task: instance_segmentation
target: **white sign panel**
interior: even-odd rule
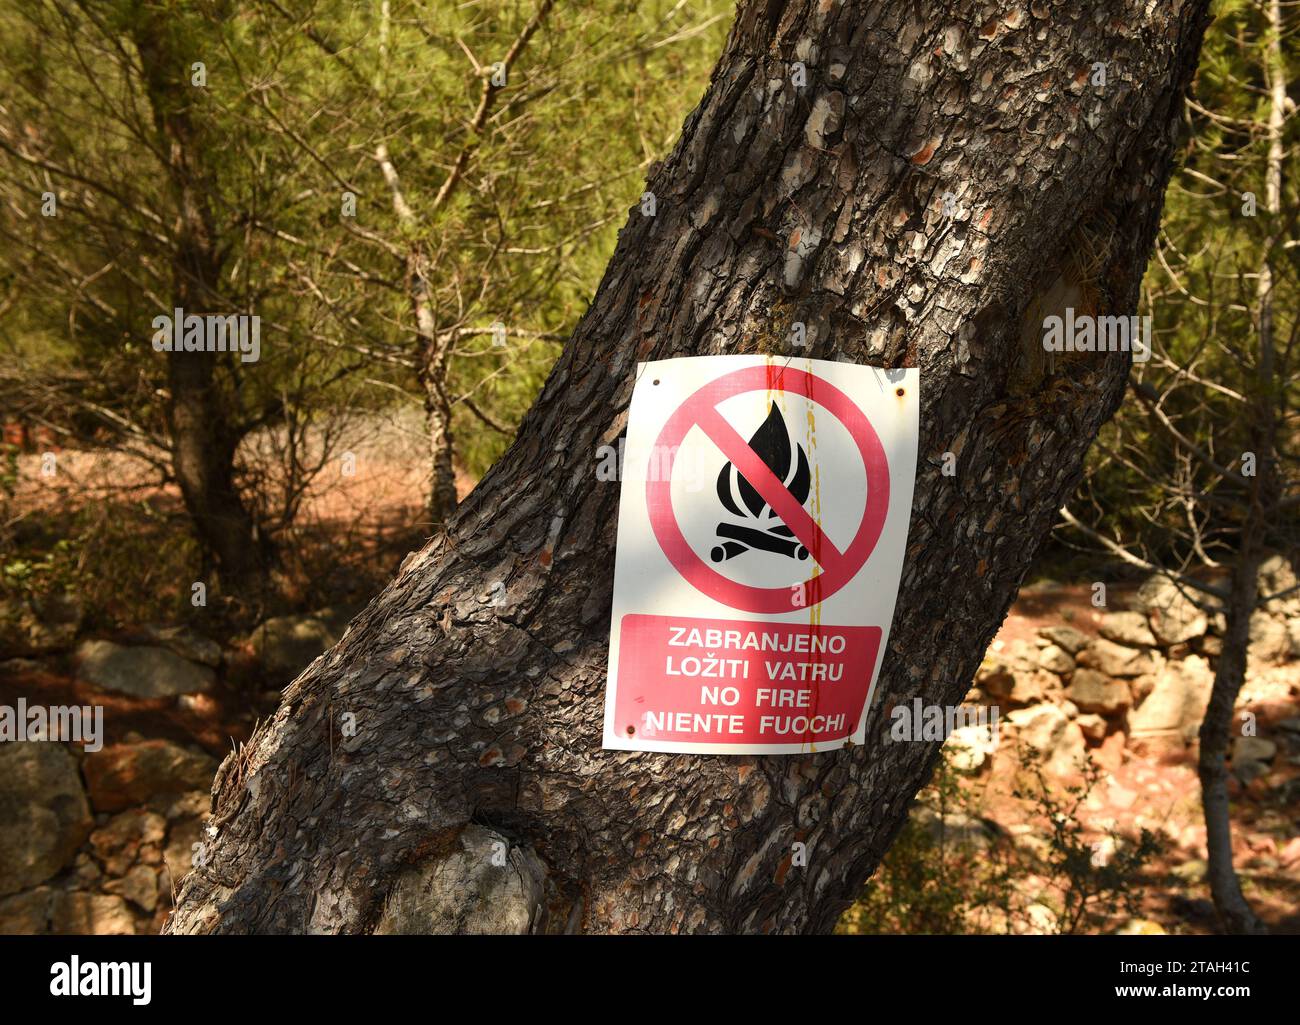
[[[891,623],[906,544],[918,444],[919,370],[889,370],[822,360],[760,356],[712,356],[640,364],[624,448],[603,745],[611,749],[736,754],[789,754],[833,749],[864,740],[865,722]]]

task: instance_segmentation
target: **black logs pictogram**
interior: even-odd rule
[[[712,562],[722,562],[754,549],[803,560],[808,558],[808,550],[793,537],[793,531],[783,523],[754,486],[728,461],[723,466],[717,478],[716,492],[724,508],[733,515],[744,519],[743,524],[725,521],[718,523],[717,534],[722,542],[711,550]],[[749,440],[749,445],[801,505],[807,500],[811,484],[809,460],[803,447],[797,444],[792,447],[787,426],[774,402],[764,422]]]

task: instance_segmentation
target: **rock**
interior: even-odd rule
[[[1107,729],[1107,722],[1102,716],[1095,714],[1081,715],[1075,720],[1086,740],[1099,743],[1104,739]]]
[[[1002,660],[987,656],[982,661],[975,675],[975,684],[984,692],[991,695],[1009,693],[1014,686],[1014,677],[1010,666]]]
[[[107,892],[123,897],[147,913],[152,913],[158,906],[158,876],[154,870],[144,865],[136,865],[124,877],[110,881],[103,887]]]
[[[1234,740],[1232,751],[1232,760],[1234,765],[1242,761],[1251,761],[1265,763],[1271,763],[1277,752],[1277,745],[1271,741],[1257,737],[1239,737]]]
[[[203,842],[205,837],[203,821],[199,819],[185,819],[173,824],[164,852],[164,864],[173,887],[178,888],[181,881],[192,868],[193,844]]]
[[[1040,629],[1037,634],[1074,656],[1089,643],[1090,639],[1088,635],[1070,626],[1060,625]]]
[[[1250,625],[1248,655],[1249,664],[1252,668],[1261,664],[1281,664],[1291,657],[1291,640],[1287,625],[1284,621],[1274,618],[1262,610],[1258,610],[1252,615]]]
[[[143,632],[154,644],[166,648],[186,660],[218,669],[222,660],[222,650],[220,645],[184,625],[166,627],[150,625],[143,628]]]
[[[539,927],[545,914],[546,867],[533,851],[475,823],[462,830],[457,844],[451,851],[433,855],[424,862],[406,869],[398,876],[373,934],[377,935],[480,934],[529,934]]]
[[[1149,653],[1142,650],[1123,646],[1102,637],[1095,641],[1080,653],[1078,660],[1079,665],[1095,669],[1107,677],[1135,677],[1154,671],[1156,664]]]
[[[1023,934],[1038,935],[1053,935],[1059,932],[1059,926],[1057,914],[1045,905],[1037,902],[1029,905],[1025,908],[1026,921],[1018,927],[1017,931]]]
[[[1093,670],[1080,668],[1075,673],[1066,692],[1069,699],[1083,711],[1107,716],[1121,713],[1129,708],[1131,701],[1129,687],[1123,682],[1111,679]]]
[[[1213,675],[1204,659],[1198,656],[1191,656],[1181,662],[1169,662],[1157,676],[1151,692],[1129,715],[1128,721],[1133,741],[1148,739],[1156,741],[1160,738],[1182,745],[1192,742],[1200,726],[1213,684]]]
[[[1290,617],[1300,616],[1300,593],[1292,590],[1300,584],[1295,571],[1288,560],[1280,554],[1275,554],[1261,563],[1258,572],[1258,588],[1261,597],[1291,591],[1285,598],[1276,599],[1268,604],[1269,610]]]
[[[1129,685],[1134,705],[1139,704],[1154,690],[1158,674],[1150,673],[1129,679]]]
[[[1116,643],[1130,647],[1154,647],[1157,642],[1148,624],[1147,617],[1140,612],[1122,611],[1103,614],[1099,627],[1101,636]]]
[[[985,763],[988,757],[997,747],[996,726],[986,726],[972,725],[954,729],[945,742],[944,749],[950,765],[959,772],[973,773],[978,771]]]
[[[1291,657],[1296,658],[1300,658],[1300,616],[1286,620],[1286,627],[1287,631]]]
[[[1079,771],[1081,762],[1086,756],[1086,749],[1081,729],[1053,704],[1045,703],[1028,708],[1015,710],[1005,715],[1006,722],[1013,729],[1016,740],[1041,757],[1045,771],[1058,775],[1065,775]]]
[[[0,935],[42,935],[49,933],[53,904],[59,892],[44,886],[0,900]]]
[[[151,806],[170,821],[188,817],[205,818],[209,812],[211,803],[210,789],[191,791],[176,797],[168,795],[160,797],[157,801],[151,802]]]
[[[126,647],[102,640],[90,640],[80,645],[77,651],[79,677],[101,689],[143,698],[159,698],[206,691],[213,685],[215,675],[212,669],[187,661],[167,649],[155,647]]]
[[[1239,761],[1234,759],[1231,769],[1232,774],[1243,784],[1249,784],[1255,780],[1269,774],[1269,766],[1263,762],[1258,761],[1244,760]]]
[[[929,806],[916,804],[909,815],[911,822],[926,832],[934,842],[959,847],[986,849],[997,837],[999,831],[995,824],[980,818],[960,812],[950,812],[943,815]]]
[[[1044,669],[1061,676],[1069,675],[1075,669],[1075,661],[1073,657],[1058,645],[1050,643],[1039,651],[1038,662]]]
[[[266,620],[251,635],[249,641],[267,671],[288,680],[296,676],[317,657],[338,642],[339,634],[331,626],[323,611],[318,614],[281,616]]]
[[[115,816],[105,825],[91,834],[90,841],[95,854],[108,874],[114,876],[124,876],[138,858],[143,845],[160,844],[165,837],[166,821],[161,815],[141,808],[132,808]]]
[[[1127,738],[1124,732],[1117,730],[1106,734],[1097,747],[1090,751],[1090,757],[1099,767],[1113,775],[1119,771],[1126,761],[1126,746]]]
[[[47,881],[71,863],[93,825],[74,756],[61,744],[48,742],[0,743],[0,897],[25,890]]]
[[[1013,706],[1025,706],[1039,703],[1045,700],[1050,692],[1055,691],[1059,693],[1060,683],[1055,676],[1040,669],[1018,669],[1013,671],[1014,685],[1010,692],[1001,696],[1004,703]]]
[[[52,917],[53,932],[60,935],[133,935],[135,931],[134,919],[124,900],[120,896],[92,894],[78,891],[61,893],[54,902]]]
[[[116,811],[145,802],[158,794],[174,794],[210,786],[218,764],[209,755],[192,752],[166,740],[150,740],[136,743],[112,745],[86,757],[83,767],[92,804],[97,811]]]
[[[1138,590],[1134,603],[1138,610],[1146,614],[1153,634],[1161,645],[1170,645],[1189,641],[1204,634],[1208,626],[1207,616],[1189,598],[1190,591],[1175,584],[1165,576],[1157,574],[1147,579]]]
[[[95,860],[83,852],[77,855],[74,868],[74,875],[78,884],[78,888],[92,888],[98,884],[103,874]]]
[[[220,713],[220,706],[211,694],[188,694],[177,697],[177,707],[183,711],[202,718],[216,718]]]
[[[1036,653],[1029,652],[1025,647],[1016,646],[1006,659],[986,660],[975,678],[983,690],[1004,705],[1021,706],[1039,703],[1045,699],[1049,689],[1059,687],[1059,680],[1037,667]]]

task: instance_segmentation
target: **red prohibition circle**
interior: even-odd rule
[[[651,458],[660,453],[659,473],[647,472],[646,495],[651,526],[665,555],[682,576],[702,593],[733,608],[755,613],[777,614],[792,612],[791,586],[768,588],[738,583],[707,565],[686,541],[672,507],[671,480],[677,449],[691,428],[699,426],[791,528],[823,571],[803,583],[811,606],[840,590],[863,567],[878,541],[888,513],[890,476],[886,453],[872,424],[854,402],[839,389],[803,370],[756,364],[724,375],[698,389],[669,417],[656,442]],[[717,405],[733,396],[752,391],[783,391],[803,396],[829,410],[850,432],[864,463],[868,490],[862,519],[849,546],[841,554],[791,494],[780,484],[748,445],[717,411]],[[766,474],[769,479],[763,488],[754,478]]]

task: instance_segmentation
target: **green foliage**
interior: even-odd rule
[[[1046,879],[1039,900],[1056,912],[1060,933],[1071,934],[1103,928],[1121,913],[1133,918],[1139,911],[1140,895],[1133,889],[1133,882],[1151,861],[1165,851],[1164,838],[1143,827],[1134,843],[1112,832],[1098,841],[1086,840],[1079,815],[1102,776],[1101,769],[1089,759],[1084,762],[1081,782],[1065,786],[1047,781],[1040,761],[1020,752],[1030,781],[1014,790],[1012,795],[1032,806],[1035,821],[1048,827],[1047,841],[1036,869]],[[1101,854],[1108,845],[1112,853]]]
[[[1013,791],[1032,833],[1015,837],[984,816],[984,795],[950,766],[945,757],[858,901],[845,913],[836,931],[844,933],[963,934],[1049,931],[1066,934],[1113,929],[1119,915],[1136,916],[1141,897],[1134,884],[1164,850],[1162,839],[1145,828],[1133,842],[1113,832],[1097,840],[1088,838],[1080,813],[1102,774],[1089,760],[1078,783],[1064,786],[1045,777],[1041,764],[1028,750],[1018,750],[1022,781]]]
[[[231,437],[236,488],[263,532],[288,544],[304,486],[328,463],[309,444],[347,416],[425,402],[437,390],[450,402],[456,460],[477,477],[504,451],[571,329],[588,306],[628,210],[640,196],[649,164],[665,154],[704,87],[733,12],[727,0],[606,0],[553,6],[521,47],[515,47],[540,4],[325,0],[308,3],[151,3],[0,0],[0,382],[0,407],[8,420],[52,422],[74,448],[122,448],[150,459],[159,483],[175,483],[168,357],[152,349],[153,317],[171,313],[197,255],[182,225],[198,213],[211,259],[203,313],[256,313],[263,324],[260,362],[216,361],[213,436]],[[420,259],[433,320],[433,343],[416,331],[412,266]],[[476,121],[492,64],[515,50],[508,78]],[[273,472],[250,456],[276,448]],[[42,216],[46,193],[56,196],[57,216]],[[205,65],[206,84],[192,85],[193,63]],[[410,216],[402,217],[383,153]],[[495,345],[489,328],[506,325],[506,345]]]
[[[1274,452],[1285,488],[1295,480],[1299,384],[1294,368],[1300,324],[1300,249],[1293,243],[1300,223],[1300,183],[1289,171],[1299,136],[1293,106],[1279,128],[1283,167],[1278,198],[1270,205],[1270,61],[1281,60],[1282,76],[1300,67],[1300,33],[1285,31],[1275,56],[1264,4],[1256,0],[1219,0],[1207,35],[1186,116],[1189,130],[1181,164],[1167,188],[1161,227],[1144,282],[1139,313],[1152,315],[1155,353],[1150,363],[1134,365],[1133,377],[1183,439],[1175,438],[1152,414],[1149,404],[1132,394],[1090,451],[1087,483],[1070,505],[1079,518],[1155,563],[1177,569],[1229,560],[1244,516],[1243,493],[1192,449],[1219,466],[1238,471],[1246,451],[1265,458],[1264,423],[1274,417],[1280,429]],[[1285,551],[1292,542],[1293,525],[1275,516],[1267,544]],[[1259,332],[1265,311],[1271,326],[1267,356]],[[1266,298],[1259,285],[1266,272],[1271,285]]]
[[[917,804],[858,901],[844,915],[836,931],[849,934],[965,934],[977,929],[976,922],[997,920],[1007,925],[1011,922],[1012,873],[1015,867],[1014,850],[981,820],[978,796],[961,784],[959,774],[943,758],[927,788],[917,797]],[[954,821],[970,827],[959,831],[949,828]]]

